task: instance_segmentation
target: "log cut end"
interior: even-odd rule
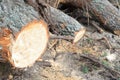
[[[77,43],[84,35],[86,31],[86,29],[84,28],[82,29],[81,29],[77,32],[75,32],[75,37],[73,41],[73,43]]]
[[[47,46],[47,45],[49,38],[49,34],[48,30],[47,25],[45,22],[41,20],[42,21],[34,21],[30,23],[24,27],[23,28],[17,35],[16,39],[15,40],[11,46],[10,45],[11,60],[10,59],[11,65],[12,63],[14,67],[21,68],[27,67],[33,65],[37,59],[41,57],[41,56],[44,52]]]
[[[116,30],[115,29],[114,34],[119,35],[120,35],[120,30]]]

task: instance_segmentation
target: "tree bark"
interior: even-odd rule
[[[69,35],[70,37],[70,35],[74,37],[74,39],[73,43],[77,43],[83,36],[85,33],[85,27],[78,22],[74,19],[71,17],[56,9],[50,6],[50,9],[49,7],[51,14],[50,12],[51,16],[51,20],[55,22],[55,26],[57,30],[58,28],[58,33],[62,35]]]
[[[96,0],[98,1],[94,0],[53,0],[51,1],[55,1],[50,3],[52,6],[54,2],[55,3],[59,3],[58,4],[62,3],[66,3],[66,4],[68,3],[77,7],[81,8],[83,7],[88,8],[89,13],[94,17],[92,18],[96,18],[104,27],[104,28],[109,30],[115,34],[120,35],[120,19],[119,21],[120,17],[120,13],[119,9],[118,9],[107,0]],[[111,0],[110,0],[112,3],[117,1],[115,0],[116,1]],[[116,2],[119,3],[119,2],[120,1]],[[37,0],[40,1],[42,0]]]
[[[108,29],[112,32],[118,35],[120,35],[120,11],[107,0],[97,0],[99,1],[93,0],[84,0],[86,1],[80,0],[66,0],[62,2],[65,3],[69,3],[75,6],[80,8],[84,6],[84,7],[88,6],[89,13],[94,17],[92,18],[95,18],[103,25],[105,29]]]
[[[91,7],[90,8],[90,13],[102,24],[105,28],[110,30],[114,33],[118,35],[120,35],[120,18],[119,20],[120,16],[120,11],[107,0],[101,0],[97,1],[93,0],[89,3]]]
[[[36,19],[38,20],[41,19],[39,14],[37,14],[39,13],[35,11],[34,8],[26,4],[25,4],[23,0],[2,0],[0,3],[0,26],[6,27],[10,27],[11,29],[19,31],[21,28],[22,27],[28,23]]]

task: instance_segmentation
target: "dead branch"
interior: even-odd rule
[[[98,40],[105,40],[107,44],[109,49],[112,49],[112,46],[107,38],[108,37],[104,37]]]
[[[105,31],[97,25],[93,20],[91,23],[100,33],[103,33]]]
[[[89,55],[81,54],[80,56],[90,60],[98,64],[110,72],[112,76],[111,77],[115,79],[118,79],[120,76],[120,72],[117,71],[111,68],[110,67],[103,64],[102,63],[100,60],[91,55]]]
[[[59,36],[52,34],[50,36],[51,39],[59,39],[68,40],[72,40],[73,42],[74,38],[75,37],[67,36],[63,36],[57,35]]]

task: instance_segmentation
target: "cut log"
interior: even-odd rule
[[[58,28],[59,32],[58,33],[62,35],[70,35],[74,37],[73,43],[75,43],[79,41],[83,36],[84,35],[86,30],[85,27],[78,22],[76,20],[69,16],[59,10],[56,9],[52,7],[48,8],[50,9],[51,15],[51,20],[54,21],[56,26],[55,26],[57,30]]]
[[[28,3],[34,7],[36,7],[34,8],[41,11],[38,11],[42,14],[40,15],[43,15],[43,13],[40,12],[44,12],[44,17],[45,16],[49,17],[48,20],[53,22],[51,22],[54,26],[55,32],[56,32],[60,35],[65,35],[70,36],[70,35],[74,37],[73,43],[77,43],[83,36],[84,35],[86,30],[84,26],[82,25],[77,21],[73,18],[67,15],[61,11],[56,9],[56,8],[51,7],[51,6],[46,4],[45,2],[44,4],[44,1],[39,0],[39,2],[35,2],[32,0],[26,0]],[[41,9],[42,6],[42,11]],[[53,26],[52,27],[53,29]]]
[[[49,34],[48,30],[47,25],[44,21],[40,20],[42,21],[35,21],[31,22],[24,27],[22,29],[16,36],[14,41],[10,38],[12,37],[7,37],[8,39],[7,41],[11,42],[9,46],[5,44],[3,46],[3,43],[6,43],[2,40],[1,39],[0,43],[4,48],[2,50],[3,53],[2,54],[3,58],[7,59],[13,66],[18,68],[22,68],[30,66],[35,63],[36,60],[41,57],[45,50],[46,49],[49,38]]]
[[[12,47],[10,46],[11,42],[10,42],[10,39],[12,39],[12,38],[10,38],[12,36],[11,34],[15,34],[21,30],[22,27],[30,22],[34,20],[40,20],[41,18],[40,18],[40,15],[38,14],[38,12],[35,11],[34,8],[26,4],[25,3],[23,0],[2,0],[2,1],[0,1],[0,27],[4,27],[4,28],[2,28],[0,31],[1,32],[2,29],[2,32],[3,34],[0,34],[0,45],[1,47],[0,47],[1,49],[0,49],[0,55],[2,55],[2,56],[0,56],[0,62],[5,62],[5,61],[9,61],[10,63],[12,63],[13,66],[15,67],[25,67],[25,66],[29,66],[29,65],[27,65],[27,63],[29,64],[29,62],[32,64],[32,62],[34,62],[35,61],[35,58],[34,58],[35,57],[34,54],[33,55],[34,56],[33,58],[33,60],[31,59],[31,60],[27,61],[27,59],[24,58],[24,59],[21,58],[21,62],[22,62],[23,59],[25,61],[26,60],[27,62],[26,62],[26,64],[24,62],[23,65],[20,65],[21,63],[19,62],[19,63],[16,63],[16,60],[18,60],[13,55],[11,55],[12,53],[11,52],[14,52],[14,50],[12,50],[10,51],[9,47]],[[38,57],[39,57],[41,52],[43,53],[41,50],[39,53],[36,54],[36,55],[39,55]],[[18,42],[18,39],[16,39],[15,44],[14,45],[16,45],[16,43]],[[31,35],[31,39],[33,37],[34,40],[34,36],[37,37],[37,36],[36,36],[35,35],[33,36]],[[29,42],[29,43],[35,47],[34,45]],[[7,27],[9,27],[10,30],[9,31]],[[19,36],[17,38],[19,38],[21,34],[19,34]],[[45,36],[43,37],[41,36],[43,38],[48,36]],[[38,34],[40,33],[37,30]],[[38,38],[40,38],[40,36],[38,36]],[[23,32],[24,30],[21,31],[21,32]],[[41,29],[38,27],[38,29]],[[16,33],[13,33],[13,32],[16,32]],[[28,35],[30,34],[28,33]],[[31,34],[33,34],[32,32]],[[4,34],[5,36],[3,36]],[[28,38],[30,38],[30,36]],[[28,41],[30,40],[28,39]],[[27,57],[27,55],[25,55]],[[13,57],[14,59],[12,59]],[[20,59],[19,57],[18,59]],[[15,62],[13,62],[14,60]],[[41,22],[38,22],[41,23]],[[27,34],[24,34],[27,35]],[[26,39],[27,39],[27,36]],[[47,39],[45,40],[46,41]],[[33,43],[36,44],[36,43]],[[46,45],[46,44],[43,44]],[[41,46],[41,45],[38,45]],[[18,55],[18,54],[15,54]],[[30,57],[28,58],[29,59]],[[6,34],[8,34],[6,35]],[[12,41],[12,42],[14,42]],[[43,48],[45,48],[43,47]],[[32,28],[32,27],[31,27]],[[29,30],[29,29],[28,29]],[[28,32],[29,32],[29,31]],[[12,33],[11,32],[12,32]],[[23,34],[23,33],[22,33]],[[36,33],[37,34],[37,33]],[[17,41],[17,42],[16,41]],[[39,43],[38,43],[39,44]],[[28,45],[28,44],[27,44]],[[37,46],[37,45],[36,45]],[[43,46],[43,45],[42,45]],[[13,46],[14,47],[14,46]],[[32,48],[32,47],[31,47]],[[31,49],[32,50],[32,49]],[[36,51],[36,50],[35,50]],[[13,53],[14,54],[14,53]],[[36,57],[37,58],[37,57]],[[20,60],[19,60],[20,61]],[[25,64],[25,65],[24,65]]]
[[[120,13],[119,9],[118,9],[114,6],[107,0],[97,0],[99,1],[93,0],[83,0],[85,1],[81,0],[60,0],[60,2],[66,3],[70,3],[70,4],[80,8],[83,7],[89,6],[86,8],[90,8],[88,9],[90,13],[90,14],[100,22],[104,27],[104,28],[109,30],[115,34],[120,35]]]
[[[120,35],[120,10],[118,9],[113,5],[109,2],[110,1],[114,4],[114,1],[116,4],[116,1],[117,1],[117,4],[119,4],[119,2],[120,1],[115,0],[111,0],[107,1],[109,0],[96,0],[98,1],[94,0],[51,0],[53,1],[47,0],[48,1],[44,0],[45,1],[52,6],[54,6],[57,2],[57,5],[61,3],[66,3],[66,4],[68,3],[74,6],[81,8],[86,7],[84,8],[88,8],[90,14],[95,18],[103,25],[105,29],[109,30],[115,34]],[[38,0],[36,1],[40,1],[42,0]],[[29,0],[31,1],[33,0]],[[57,7],[56,5],[55,7]]]
[[[120,11],[107,0],[97,0],[99,1],[93,0],[84,0],[86,1],[80,0],[75,1],[77,0],[69,0],[71,1],[66,0],[66,3],[70,3],[75,6],[77,7],[81,7],[80,8],[84,6],[84,7],[87,6],[88,6],[89,10],[89,11],[92,15],[92,16],[98,20],[104,27],[106,29],[108,29],[112,32],[118,35],[120,35]]]
[[[95,17],[96,17],[97,20],[100,21],[103,26],[107,29],[108,29],[114,33],[118,35],[120,35],[120,11],[107,0],[100,0],[98,1],[92,0],[90,3],[91,8],[90,9],[91,14]]]
[[[11,58],[13,61],[13,65],[14,63],[15,67],[21,67],[19,68],[26,67],[33,64],[44,52],[47,46],[47,44],[49,37],[47,25],[45,22],[41,21],[37,22],[39,21],[34,21],[23,28],[16,38],[15,43],[14,41],[13,45],[9,46],[11,47],[10,50],[11,54],[12,52]]]

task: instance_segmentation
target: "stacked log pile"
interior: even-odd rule
[[[83,25],[73,18],[66,14],[60,10],[57,9],[60,4],[68,4],[77,8],[83,9],[81,8],[85,7],[88,14],[89,12],[89,16],[86,16],[86,17],[94,19],[94,21],[99,22],[103,27],[104,28],[110,31],[115,34],[120,35],[120,20],[119,22],[120,16],[119,9],[118,5],[113,4],[112,0],[63,0],[2,0],[0,3],[0,45],[1,47],[0,52],[1,57],[0,61],[3,62],[9,61],[14,67],[21,68],[27,67],[33,65],[37,59],[39,59],[45,51],[46,47],[47,49],[47,44],[50,38],[58,38],[72,40],[73,44],[77,43],[84,35],[86,31],[86,29]]]

